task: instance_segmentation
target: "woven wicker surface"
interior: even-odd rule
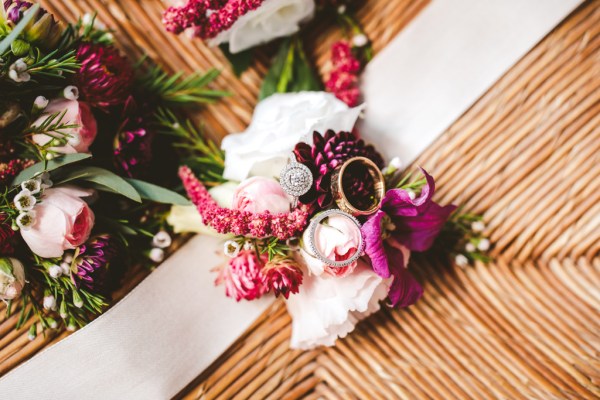
[[[464,203],[468,210],[484,213],[490,235],[495,245],[495,263],[462,270],[441,260],[415,258],[412,268],[425,287],[425,296],[417,305],[405,310],[384,310],[360,324],[355,332],[332,348],[307,352],[289,350],[290,321],[282,302],[276,302],[232,348],[180,394],[187,398],[381,398],[534,398],[539,399],[600,398],[600,89],[600,0],[586,2],[508,72],[417,161],[437,177],[438,201]],[[173,37],[162,32],[159,15],[164,6],[159,0],[64,0],[41,2],[50,10],[68,21],[85,12],[97,11],[100,19],[118,31],[116,35],[132,58],[145,52],[171,70],[203,70],[227,65],[219,52],[208,49],[199,41]],[[237,95],[198,113],[209,135],[215,138],[243,129],[250,118],[269,54],[260,52],[257,63],[238,80],[226,67],[217,84]],[[368,0],[358,13],[378,52],[429,2],[401,0]],[[66,333],[28,342],[25,331],[13,332],[14,319],[0,324],[0,374],[7,371]],[[316,21],[308,45],[322,72],[326,69],[329,46],[338,33],[325,21]],[[139,282],[147,273],[136,269],[117,298]]]

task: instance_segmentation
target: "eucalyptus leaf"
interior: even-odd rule
[[[124,179],[110,171],[102,168],[92,166],[88,166],[70,171],[64,175],[61,176],[60,183],[64,183],[76,180],[82,180],[91,183],[93,187],[102,191],[106,191],[121,195],[134,201],[140,203],[141,199],[140,195],[134,187]]]
[[[191,205],[191,202],[183,196],[177,193],[159,186],[140,180],[125,178],[128,183],[135,188],[140,195],[142,199],[144,199],[160,203],[179,205]]]
[[[86,159],[91,158],[91,154],[81,153],[76,153],[72,154],[69,154],[57,157],[49,161],[45,161],[39,162],[23,170],[15,177],[12,183],[13,186],[19,185],[22,182],[32,178],[39,173],[46,171],[52,171],[64,166],[81,161]]]
[[[24,16],[11,32],[11,33],[4,38],[0,43],[0,54],[3,54],[12,44],[18,37],[36,15],[40,6],[39,4],[35,4],[25,12]]]
[[[241,76],[242,73],[248,69],[252,61],[253,55],[252,49],[250,49],[240,52],[234,54],[229,51],[229,43],[224,43],[219,46],[223,54],[229,62],[234,72],[237,77]]]

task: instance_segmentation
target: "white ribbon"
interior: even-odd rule
[[[8,399],[167,399],[177,393],[217,358],[270,304],[270,300],[237,303],[225,297],[222,288],[213,286],[214,277],[208,270],[224,261],[214,250],[222,246],[217,238],[195,237],[154,272],[125,298],[105,314],[83,329],[44,351],[0,379],[0,395]],[[367,139],[373,141],[389,156],[400,155],[404,162],[412,161],[518,60],[579,4],[579,0],[435,0],[366,68],[364,89],[368,108],[364,130]]]

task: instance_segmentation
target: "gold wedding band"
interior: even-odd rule
[[[333,172],[331,186],[334,199],[340,210],[348,213],[354,216],[361,216],[373,214],[378,210],[385,194],[385,184],[383,175],[381,171],[373,161],[365,157],[354,157],[347,160]],[[343,183],[343,179],[348,167],[356,163],[366,167],[373,181],[374,194],[372,194],[373,198],[373,202],[369,208],[365,209],[358,208],[347,195],[344,191]]]

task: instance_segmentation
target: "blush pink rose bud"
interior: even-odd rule
[[[97,134],[97,124],[89,106],[85,103],[76,100],[62,99],[56,99],[49,102],[43,113],[32,125],[39,126],[44,123],[48,117],[54,114],[65,112],[61,120],[61,124],[76,125],[75,127],[63,130],[59,133],[54,132],[53,135],[60,138],[62,133],[68,135],[64,137],[66,142],[51,148],[50,149],[56,152],[65,154],[76,153],[85,153],[89,151],[89,148],[94,141]],[[35,134],[32,138],[35,143],[39,145],[44,145],[53,140],[53,137],[43,134]],[[58,122],[56,118],[53,123]]]
[[[49,258],[61,257],[65,250],[73,249],[81,245],[88,239],[94,224],[94,214],[86,202],[81,198],[90,196],[92,191],[69,186],[46,189],[40,203],[35,206],[36,218],[35,224],[28,230],[21,230],[22,237],[32,251],[40,257]]]
[[[257,176],[244,180],[237,188],[234,193],[232,209],[235,209],[257,213],[268,211],[273,214],[284,213],[290,213],[290,208],[291,200],[283,191],[280,185],[276,180],[264,177]]]
[[[25,273],[23,264],[15,258],[4,257],[0,259],[0,300],[6,301],[15,299],[19,297],[25,284]]]
[[[331,216],[318,226],[315,231],[315,245],[327,259],[331,260],[340,261],[346,260],[354,255],[360,246],[361,232],[353,222],[346,218],[339,216]],[[338,277],[343,277],[353,272],[357,265],[356,261],[344,267],[336,267],[324,264],[323,262],[304,251],[301,252],[311,273],[318,276],[324,273]],[[309,243],[309,230],[306,230],[303,239],[304,243]]]

